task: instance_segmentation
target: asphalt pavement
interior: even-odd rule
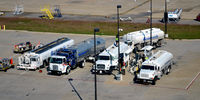
[[[145,99],[152,100],[199,100],[200,96],[199,97],[200,88],[199,86],[200,80],[199,74],[200,70],[199,64],[200,54],[200,40],[166,40],[166,44],[159,49],[163,49],[173,53],[174,57],[175,65],[172,66],[172,71],[169,75],[165,76],[165,75],[159,80],[155,86],[146,84],[133,84],[133,75],[126,70],[126,75],[124,75],[122,81],[118,81],[114,79],[114,75],[97,75],[97,86],[98,100],[147,100]],[[2,100],[94,100],[94,75],[90,71],[92,64],[88,62],[84,68],[78,68],[74,70],[73,69],[69,75],[63,75],[59,76],[55,75],[48,75],[45,68],[41,74],[39,71],[27,71],[14,69],[10,69],[6,72],[0,72],[0,96]],[[5,31],[0,31],[0,53],[1,57],[14,57],[16,65],[17,63],[17,57],[21,54],[14,54],[12,51],[14,44],[25,41],[30,41],[34,44],[38,44],[38,41],[45,44],[63,36],[68,37],[75,40],[76,43],[88,38],[93,37],[92,35],[72,34],[63,34],[43,32],[38,32],[16,31],[9,30]],[[107,47],[113,43],[116,37],[110,36],[99,36],[107,39],[106,45]],[[74,81],[68,81],[71,77]],[[113,74],[117,74],[117,71],[114,71]]]

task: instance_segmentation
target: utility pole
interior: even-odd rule
[[[118,31],[117,36],[116,42],[118,46],[118,65],[119,71],[119,75],[121,75],[121,71],[120,60],[120,41],[119,30],[120,32],[119,27],[119,8],[121,8],[121,5],[117,5],[117,33]]]
[[[150,0],[150,45],[152,45],[152,0]]]
[[[165,36],[167,33],[167,28],[168,18],[167,5],[167,0],[165,0],[165,9],[164,16],[165,28]]]
[[[95,68],[95,72],[94,76],[95,80],[95,100],[97,100],[97,89],[96,76],[96,32],[99,32],[99,28],[95,28],[94,31],[94,53],[95,57],[94,55],[95,61],[94,62]]]

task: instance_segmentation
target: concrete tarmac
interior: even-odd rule
[[[127,71],[122,81],[115,81],[113,75],[97,75],[97,86],[98,100],[147,100],[145,99],[152,100],[199,100],[200,87],[199,85],[200,81],[200,77],[198,73],[200,72],[199,62],[200,56],[200,40],[166,40],[166,44],[159,49],[163,49],[173,53],[174,57],[175,65],[172,66],[172,70],[169,75],[165,75],[159,80],[155,86],[151,85],[135,84],[133,82],[133,75]],[[78,68],[74,70],[73,69],[69,75],[56,76],[58,75],[48,75],[45,68],[41,74],[37,71],[28,71],[13,69],[9,69],[8,72],[0,72],[0,96],[2,100],[94,100],[94,75],[90,71],[92,64],[87,62],[85,68]],[[36,32],[18,31],[9,30],[5,31],[0,31],[0,57],[14,57],[15,62],[17,65],[17,57],[21,54],[13,54],[12,50],[15,44],[21,42],[26,41],[30,41],[36,44],[40,41],[40,42],[45,44],[63,36],[68,37],[75,40],[76,43],[88,38],[93,37],[92,35],[72,34],[64,34],[50,33]],[[116,37],[110,36],[99,36],[107,39],[106,45],[107,47],[113,43]],[[72,78],[71,84],[67,79]],[[112,73],[116,74],[117,70]],[[76,91],[73,90],[73,86]]]

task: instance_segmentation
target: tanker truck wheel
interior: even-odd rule
[[[71,71],[71,67],[67,67],[66,70],[66,74],[67,76],[70,72]]]
[[[156,45],[156,47],[161,47],[162,45],[162,40],[159,40]]]
[[[171,64],[170,67],[168,67],[166,75],[168,75],[169,74],[171,69]]]
[[[108,72],[108,75],[111,75],[113,71],[113,69],[111,67]]]
[[[157,77],[155,77],[153,81],[152,79],[152,85],[156,85]]]
[[[135,75],[135,77],[133,79],[133,83],[137,83],[137,75]]]
[[[80,67],[83,68],[85,67],[85,60],[84,60],[80,63]]]
[[[5,69],[4,72],[7,72],[7,69]]]

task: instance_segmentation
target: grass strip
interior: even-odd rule
[[[0,25],[6,25],[6,29],[15,30],[26,30],[31,31],[46,32],[65,33],[84,34],[93,34],[93,29],[97,27],[100,28],[100,33],[99,31],[98,35],[113,35],[113,36],[117,34],[117,23],[115,22],[108,22],[88,21],[74,21],[68,20],[70,21],[64,20],[50,20],[40,19],[20,18],[0,18]],[[200,39],[200,25],[186,25],[172,24],[168,24],[168,30],[169,38],[174,39]],[[120,35],[123,35],[128,33],[129,32],[145,29],[149,28],[149,24],[135,23],[120,22],[120,28],[124,29],[123,30],[123,32],[120,32]],[[153,27],[161,28],[164,32],[164,24],[154,24],[153,22]]]

